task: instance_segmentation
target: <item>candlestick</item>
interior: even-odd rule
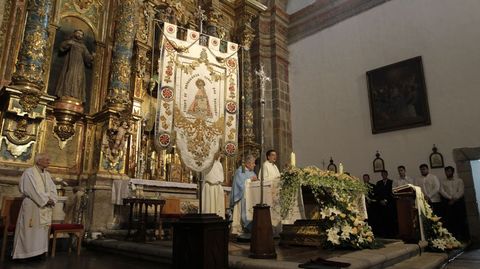
[[[291,152],[291,166],[294,167],[296,166],[296,157],[294,152]]]

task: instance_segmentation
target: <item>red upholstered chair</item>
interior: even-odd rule
[[[0,213],[0,235],[2,238],[2,244],[0,252],[0,262],[3,262],[5,258],[5,254],[7,245],[8,236],[13,236],[15,232],[15,228],[21,206],[24,197],[3,197],[2,207]]]
[[[76,243],[77,251],[77,255],[80,255],[81,249],[81,245],[84,233],[84,226],[81,224],[51,224],[50,231],[53,237],[52,242],[51,257],[55,257],[56,247],[56,240],[58,235],[64,233],[62,234],[67,234],[76,236],[77,238],[77,245]],[[69,244],[69,254],[71,251],[71,247]]]

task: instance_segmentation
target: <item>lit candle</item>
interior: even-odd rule
[[[294,167],[296,166],[296,159],[295,154],[293,151],[291,154],[291,166]]]
[[[342,163],[339,163],[339,174],[343,174],[344,168]]]

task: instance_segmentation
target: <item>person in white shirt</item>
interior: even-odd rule
[[[421,164],[419,168],[420,168],[421,176],[416,179],[416,185],[420,187],[423,193],[425,198],[431,206],[434,214],[437,216],[442,216],[440,192],[440,183],[437,177],[429,172],[429,168],[428,168],[427,164]]]
[[[394,180],[393,181],[393,185],[392,187],[394,188],[408,184],[414,184],[414,179],[406,175],[406,170],[405,166],[401,165],[397,168],[399,174],[399,178]]]
[[[459,178],[454,176],[455,169],[451,166],[448,166],[444,168],[446,177],[440,181],[441,185],[440,189],[440,193],[442,197],[442,201],[444,216],[444,220],[445,226],[456,238],[464,239],[466,234],[464,233],[467,231],[465,221],[466,215],[464,201],[464,185],[463,180]]]

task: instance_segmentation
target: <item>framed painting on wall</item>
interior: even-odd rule
[[[423,69],[422,59],[419,55],[418,57],[413,58],[372,70],[367,72],[368,89],[372,129],[373,134],[428,125],[432,124],[431,123]]]
[[[438,153],[438,149],[434,143],[432,150],[432,152],[429,157],[430,165],[431,168],[443,168],[444,166],[444,160],[443,156],[439,151]]]

